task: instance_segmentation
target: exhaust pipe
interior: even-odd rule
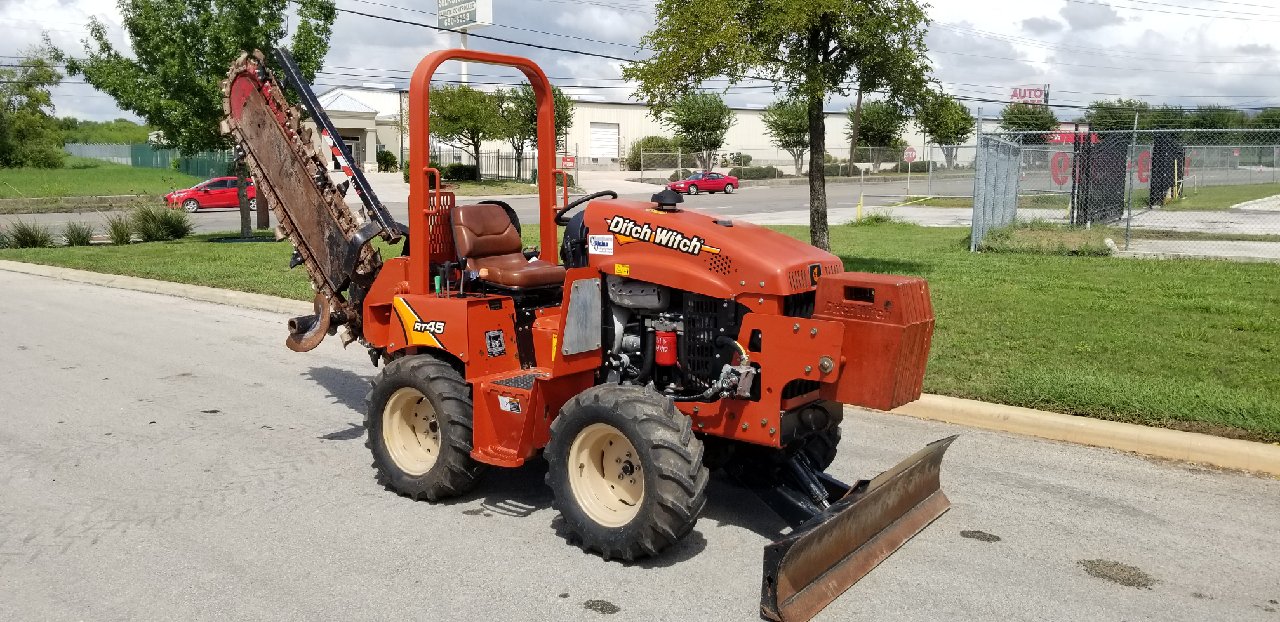
[[[933,442],[874,479],[859,481],[837,500],[802,524],[786,537],[765,547],[761,605],[761,617],[781,622],[803,622],[810,619],[948,509],[951,505],[940,487],[939,473],[943,455],[956,435]],[[829,490],[839,484],[821,474],[816,475]]]
[[[286,346],[291,350],[297,352],[307,352],[317,347],[323,340],[328,333],[331,319],[328,301],[323,294],[318,293],[313,302],[315,313],[311,315],[294,317],[288,321],[288,328],[289,334],[286,340]]]

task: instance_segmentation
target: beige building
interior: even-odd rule
[[[575,156],[580,170],[619,170],[632,143],[645,136],[654,135],[672,136],[673,132],[654,119],[644,104],[602,102],[580,99],[575,101],[573,122],[566,139],[565,155]],[[384,149],[400,155],[408,152],[408,136],[402,134],[398,120],[407,105],[407,95],[395,90],[346,87],[326,91],[319,99],[357,159],[376,171],[376,152]],[[772,145],[764,126],[762,109],[735,108],[735,122],[727,134],[722,153],[741,152],[752,156],[752,164],[792,167],[792,156]],[[846,115],[843,110],[827,111],[827,152],[847,158]],[[471,156],[460,150],[440,145],[440,159],[446,162],[469,162]],[[926,141],[913,123],[902,138],[921,150]],[[483,146],[483,151],[511,152],[510,144],[494,141]],[[692,158],[687,166],[693,166]]]

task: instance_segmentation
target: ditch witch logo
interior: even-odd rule
[[[698,236],[688,236],[678,231],[659,226],[655,228],[648,223],[641,224],[622,216],[615,216],[607,220],[608,231],[616,235],[620,244],[642,241],[665,247],[695,256],[703,252],[714,254],[719,254],[722,249],[707,245],[704,239]]]

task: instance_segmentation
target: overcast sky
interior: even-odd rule
[[[934,77],[975,111],[981,107],[986,115],[996,114],[1001,105],[973,99],[1006,100],[1012,87],[1050,83],[1052,104],[1083,105],[1093,100],[1122,95],[1178,105],[1217,103],[1240,107],[1280,105],[1280,64],[1272,41],[1280,23],[1280,7],[1267,0],[935,0],[928,11],[933,22],[927,40]],[[652,23],[652,0],[493,0],[495,25],[474,31],[478,34],[629,59],[645,57],[637,43]],[[317,88],[373,82],[403,84],[416,61],[431,50],[457,45],[457,35],[339,12],[324,74],[317,78]],[[0,55],[11,56],[38,42],[45,30],[59,47],[73,54],[79,54],[86,24],[91,15],[104,19],[117,43],[126,49],[115,0],[0,0],[0,25],[8,34],[0,43]],[[619,78],[624,61],[530,48],[471,37],[470,47],[529,56],[539,63],[555,83],[575,95],[603,101],[628,101],[632,89]],[[95,119],[136,118],[117,109],[112,99],[73,77],[55,92],[56,114]],[[435,2],[415,0],[339,0],[337,7],[435,25]],[[771,89],[747,85],[729,90],[725,98],[734,106],[763,106],[776,97]],[[472,64],[472,82],[513,82],[515,73]],[[1059,119],[1075,118],[1079,110],[1056,108]],[[844,108],[850,98],[835,97],[827,109]]]

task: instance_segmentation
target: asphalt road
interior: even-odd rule
[[[329,341],[310,354],[294,354],[283,347],[284,318],[261,312],[0,272],[0,286],[9,296],[0,316],[0,620],[446,619],[469,620],[756,620],[762,548],[782,527],[750,494],[716,479],[705,515],[685,542],[656,560],[627,566],[584,554],[558,536],[541,465],[491,473],[476,494],[438,506],[397,497],[374,484],[361,426],[362,399],[373,371],[363,353]],[[831,472],[848,479],[876,473],[932,439],[961,433],[947,456],[942,477],[954,508],[819,615],[818,620],[1280,620],[1280,481],[1147,460],[1128,454],[972,430],[896,416],[851,411],[844,424],[846,441]],[[1151,586],[1134,588],[1086,573],[1084,559],[1126,564],[1112,579]]]

